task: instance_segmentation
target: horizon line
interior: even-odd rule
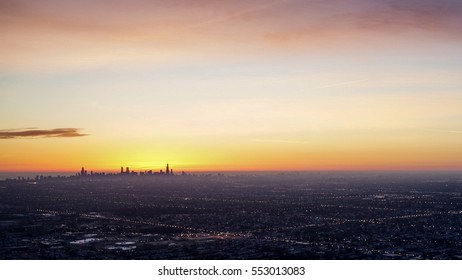
[[[455,167],[453,168],[368,168],[370,169],[364,168],[349,169],[337,168],[305,169],[220,169],[214,169],[192,170],[182,169],[184,170],[174,169],[175,170],[179,170],[174,173],[182,172],[189,173],[238,173],[281,172],[442,172],[446,171],[457,172],[462,172],[462,167]],[[80,170],[74,170],[0,170],[0,173],[71,173],[80,173]],[[99,173],[103,172],[109,174],[119,174],[121,170],[113,169],[103,169],[95,170],[85,169],[85,170]],[[141,172],[149,171],[150,169],[132,169],[130,170],[138,173]],[[158,169],[151,169],[153,171]]]

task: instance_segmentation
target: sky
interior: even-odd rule
[[[117,171],[122,166],[129,166],[131,170],[158,170],[168,164],[177,171],[250,170],[462,170],[462,2],[455,0],[312,0],[237,0],[157,1],[129,0],[95,1],[40,0],[34,1],[0,0],[0,171],[79,171],[82,166],[95,171]]]

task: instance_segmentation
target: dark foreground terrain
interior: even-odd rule
[[[440,173],[343,173],[324,172],[273,174],[268,173],[184,176],[84,176],[0,181],[0,259],[462,259],[462,174]]]

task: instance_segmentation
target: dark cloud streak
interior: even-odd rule
[[[66,138],[71,137],[79,137],[89,135],[80,133],[78,128],[55,128],[57,129],[43,130],[36,129],[22,130],[16,130],[12,129],[6,130],[0,130],[0,139],[6,139],[27,138],[37,138],[58,137],[62,137]]]

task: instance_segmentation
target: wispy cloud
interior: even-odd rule
[[[14,129],[0,130],[0,139],[28,138],[34,138],[55,137],[65,137],[63,138],[72,137],[76,137],[85,136],[88,134],[83,134],[78,131],[81,129],[75,128],[57,128],[55,129],[44,130],[36,129],[32,129],[20,130]]]
[[[448,130],[432,129],[424,129],[427,131],[437,132],[448,133],[462,134],[462,130]]]
[[[364,82],[368,80],[364,79],[360,79],[358,80],[354,80],[341,82],[329,84],[327,85],[321,86],[321,88],[325,88],[338,87],[347,86],[355,84],[363,83]]]
[[[291,144],[310,144],[310,142],[306,141],[293,140],[283,139],[268,139],[254,138],[250,140],[253,142],[257,142],[274,143]]]
[[[351,0],[344,1],[321,1],[308,6],[302,6],[297,9],[292,8],[294,14],[290,14],[293,20],[287,22],[292,24],[268,32],[266,37],[269,42],[280,47],[292,45],[304,47],[315,46],[322,49],[343,48],[347,46],[358,47],[358,42],[363,45],[364,39],[368,41],[368,48],[388,47],[390,43],[396,44],[400,42],[421,42],[438,39],[444,41],[460,41],[462,21],[461,22],[462,6],[460,1],[448,0],[435,1],[431,0],[408,1],[392,0],[375,0],[371,1]],[[317,15],[317,18],[309,17],[302,18],[304,12]],[[294,24],[295,18],[300,23]]]
[[[304,52],[360,49],[393,48],[424,48],[427,42],[434,44],[462,42],[462,0],[346,0],[342,1],[326,0],[322,1],[316,0],[303,1],[295,0],[223,0],[219,1],[209,0],[186,1],[182,0],[124,0],[110,1],[2,0],[0,4],[0,31],[2,38],[2,51],[0,55],[0,66],[9,69],[54,68],[67,67],[74,68],[102,66],[130,62],[151,64],[151,61],[167,61],[179,56],[212,55],[219,54],[225,57],[239,55],[253,55],[268,52],[300,51]],[[64,47],[60,44],[63,40],[70,43]]]
[[[222,23],[245,16],[245,15],[271,8],[280,4],[290,1],[291,0],[276,0],[274,1],[270,1],[257,5],[250,5],[245,8],[239,9],[233,12],[231,12],[227,15],[218,16],[214,18],[209,18],[204,21],[193,24],[185,29],[191,29],[209,26]]]
[[[462,131],[454,130],[438,130],[441,132],[453,133],[462,134]]]

